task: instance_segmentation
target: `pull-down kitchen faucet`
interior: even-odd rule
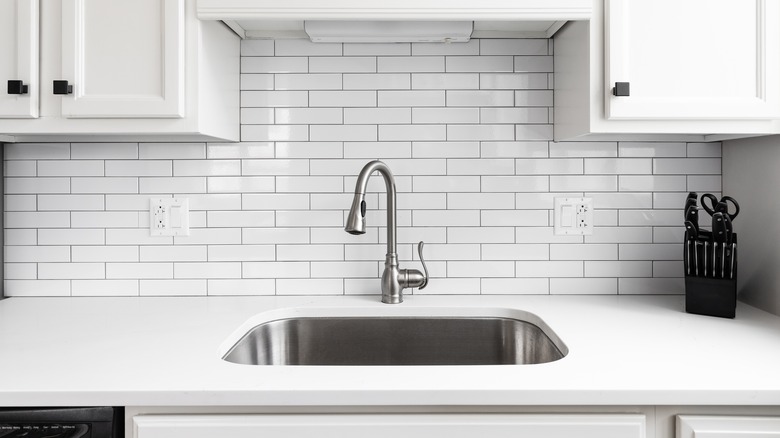
[[[418,251],[425,274],[415,269],[399,269],[397,257],[396,234],[396,192],[395,181],[392,173],[385,163],[376,160],[368,163],[362,168],[357,180],[354,197],[345,228],[348,233],[357,235],[365,233],[365,215],[366,211],[365,194],[369,178],[374,171],[378,171],[382,176],[385,182],[387,194],[387,251],[384,270],[381,280],[382,302],[389,304],[397,304],[403,302],[403,288],[417,288],[422,289],[428,284],[428,271],[422,256],[423,242],[419,242]]]

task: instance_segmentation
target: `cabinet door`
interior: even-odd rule
[[[305,437],[376,438],[426,438],[437,437],[460,438],[482,437],[501,438],[645,438],[645,417],[641,415],[586,415],[549,414],[545,415],[507,414],[468,414],[450,415],[442,414],[420,415],[407,414],[369,415],[342,415],[142,415],[133,417],[133,438],[209,438],[220,437],[243,438],[301,438]]]
[[[716,120],[765,119],[780,118],[780,0],[606,0],[605,19],[605,65],[606,115],[609,119],[643,120],[662,119]],[[629,83],[629,96],[613,96],[612,91],[617,82]]]
[[[0,70],[0,114],[1,118],[33,118],[38,117],[39,98],[38,90],[39,48],[39,17],[38,0],[5,0],[0,2]],[[20,81],[27,86],[27,92],[23,94],[8,94],[8,81]]]
[[[718,416],[706,416],[678,415],[676,423],[676,438],[780,438],[780,418],[776,417]]]
[[[182,117],[184,112],[184,0],[63,0],[62,7],[62,77],[72,85],[72,94],[62,96],[62,116],[72,118],[149,118]]]

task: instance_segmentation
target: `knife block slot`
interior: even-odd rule
[[[727,318],[734,318],[736,306],[736,277],[733,279],[723,279],[685,276],[685,309],[687,313]]]

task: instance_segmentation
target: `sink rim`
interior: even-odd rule
[[[238,343],[254,329],[261,325],[278,321],[297,319],[356,318],[467,318],[484,318],[517,320],[535,325],[553,344],[562,353],[562,358],[550,363],[559,362],[567,357],[569,353],[569,348],[558,335],[544,320],[532,312],[513,308],[491,307],[478,308],[456,307],[411,307],[397,308],[382,305],[382,307],[292,307],[276,309],[260,313],[251,317],[234,330],[220,345],[218,349],[218,355],[220,362],[239,366],[247,365],[224,360]],[[326,366],[320,365],[298,365],[295,367],[314,367],[321,368]],[[413,367],[418,365],[389,365],[393,367]],[[530,364],[501,366],[519,366],[526,367]],[[496,366],[494,365],[464,365],[468,366]],[[354,367],[364,365],[349,365]]]

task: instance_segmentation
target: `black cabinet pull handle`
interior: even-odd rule
[[[612,94],[615,96],[629,96],[630,94],[630,89],[629,82],[615,82],[615,86],[612,89]]]
[[[7,93],[9,94],[18,95],[27,94],[29,89],[28,85],[23,84],[23,81],[19,80],[8,80],[7,85]]]
[[[58,95],[65,95],[73,93],[73,86],[69,84],[67,80],[53,80],[53,94]]]

